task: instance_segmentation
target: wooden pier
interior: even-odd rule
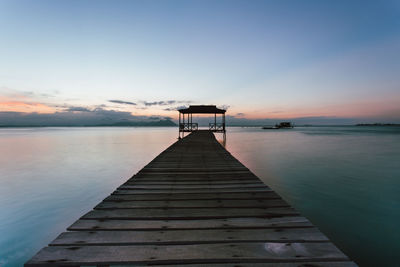
[[[327,237],[289,205],[219,144],[210,131],[197,131],[173,144],[93,209],[78,220],[46,247],[39,251],[25,266],[86,266],[133,265],[213,266],[217,267],[228,266],[356,266]]]

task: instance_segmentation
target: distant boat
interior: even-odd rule
[[[262,129],[285,129],[292,128],[295,126],[290,122],[280,122],[280,123],[275,125],[275,126],[270,127],[266,126],[262,127]]]

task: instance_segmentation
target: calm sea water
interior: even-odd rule
[[[229,128],[227,135],[227,149],[315,224],[345,252],[362,266],[400,266],[400,230],[398,226],[400,219],[400,127],[349,127],[303,127],[287,130],[262,130],[258,128]],[[173,142],[177,136],[177,129],[173,128],[26,128],[22,129],[0,129],[0,266],[20,266],[79,217],[88,211]]]

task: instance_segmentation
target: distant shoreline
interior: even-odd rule
[[[71,128],[78,127],[89,128],[116,127],[120,127],[127,128],[132,127],[137,128],[141,128],[160,127],[165,128],[174,127],[178,127],[178,125],[174,123],[174,124],[165,125],[159,124],[153,124],[149,123],[150,124],[113,124],[107,125],[109,124],[89,125],[0,125],[0,129],[5,128],[44,128],[48,127],[57,128],[66,128],[64,127]],[[376,123],[371,124],[357,124],[335,125],[309,125],[311,124],[303,125],[295,125],[295,128],[302,127],[352,127],[357,126],[380,127],[400,127],[400,124],[386,123],[388,124]],[[267,125],[227,125],[227,127],[250,128],[257,128],[262,127]],[[204,127],[208,127],[205,124]]]
[[[17,128],[30,127],[28,128],[37,127],[177,127],[177,124],[170,120],[161,120],[157,121],[152,121],[148,122],[140,121],[141,122],[124,121],[106,124],[81,124],[83,125],[75,124],[24,124],[16,125],[8,124],[0,125],[0,128]]]
[[[361,124],[356,124],[356,126],[400,126],[400,124],[390,123],[374,123],[370,124],[365,123]]]
[[[42,128],[49,127],[58,128],[70,127],[68,128],[79,127],[91,128],[112,127],[117,127],[115,128],[122,127],[127,128],[131,127],[140,128],[161,127],[165,128],[172,127],[176,127],[178,126],[156,125],[147,125],[143,126],[135,125],[125,125],[127,126],[119,125],[0,125],[0,128]]]

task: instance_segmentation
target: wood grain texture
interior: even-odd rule
[[[94,209],[115,209],[138,208],[258,208],[281,207],[288,207],[288,204],[284,200],[280,199],[276,199],[258,200],[249,199],[247,200],[186,200],[188,201],[175,200],[133,201],[123,201],[119,200],[113,201],[104,201],[97,205]]]
[[[160,229],[164,230],[171,229],[221,229],[262,228],[268,228],[277,229],[294,227],[292,228],[314,227],[306,218],[297,216],[292,217],[270,218],[257,218],[253,217],[249,218],[237,218],[215,219],[191,220],[114,220],[116,219],[110,220],[105,219],[99,220],[95,219],[91,220],[79,220],[70,226],[68,230],[75,231],[83,230],[87,231],[100,230],[149,230]]]
[[[299,263],[309,261],[313,262],[324,261],[348,261],[348,258],[341,253],[332,243],[269,243],[261,242],[258,243],[205,244],[189,245],[173,245],[159,246],[153,245],[145,246],[141,245],[133,246],[50,246],[43,249],[28,262],[28,266],[41,262],[48,262],[54,265],[65,264],[92,265],[102,264],[106,265],[119,264],[178,264],[201,263],[205,264],[214,263],[228,263],[243,262],[248,263],[267,262],[271,263],[278,262],[295,262]]]

